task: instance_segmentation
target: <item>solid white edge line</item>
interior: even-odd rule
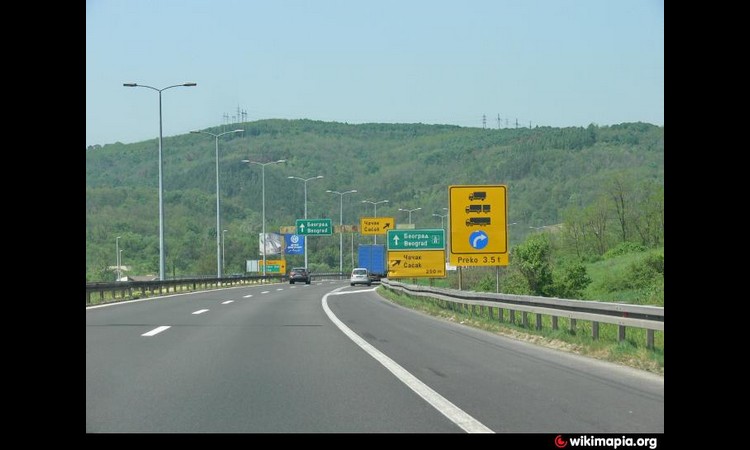
[[[349,338],[380,363],[406,385],[451,421],[468,433],[494,433],[494,431],[487,427],[425,384],[397,363],[374,347],[355,333],[336,317],[327,304],[327,297],[332,294],[337,295],[344,294],[337,292],[340,288],[325,295],[322,299],[322,306],[329,319]]]
[[[162,332],[170,328],[172,326],[160,326],[156,328],[141,335],[142,336],[146,337],[150,337]]]

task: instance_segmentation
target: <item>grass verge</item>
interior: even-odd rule
[[[509,310],[503,309],[503,318],[502,323],[498,317],[497,308],[493,308],[492,318],[488,308],[481,307],[457,308],[445,301],[413,296],[381,287],[376,290],[382,297],[399,305],[447,320],[538,345],[578,354],[631,367],[664,376],[664,360],[663,356],[664,340],[663,332],[655,332],[653,349],[646,348],[646,331],[641,329],[627,328],[625,341],[618,341],[618,326],[611,324],[600,323],[599,340],[592,339],[592,322],[577,320],[575,332],[570,331],[570,324],[567,318],[558,318],[558,330],[552,329],[552,317],[541,315],[542,325],[541,331],[536,329],[537,314],[528,314],[526,326],[522,324],[522,313],[516,310],[512,324]]]

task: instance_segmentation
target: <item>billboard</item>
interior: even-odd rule
[[[281,254],[282,246],[282,239],[280,234],[274,233],[265,233],[266,238],[264,241],[263,237],[263,233],[259,233],[259,255],[272,255]]]

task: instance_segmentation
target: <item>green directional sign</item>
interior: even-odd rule
[[[302,235],[317,235],[321,236],[326,235],[332,235],[333,229],[331,219],[297,219],[296,224],[297,234]]]
[[[387,230],[387,246],[388,250],[445,250],[445,231],[442,229],[414,229],[412,230]]]

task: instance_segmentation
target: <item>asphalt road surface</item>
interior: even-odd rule
[[[313,281],[311,285],[275,284],[200,292],[110,304],[86,309],[86,431],[90,433],[130,432],[209,433],[450,433],[479,432],[518,433],[664,433],[664,377],[529,344],[432,317],[395,305],[379,296],[373,287],[351,287],[345,282]]]

